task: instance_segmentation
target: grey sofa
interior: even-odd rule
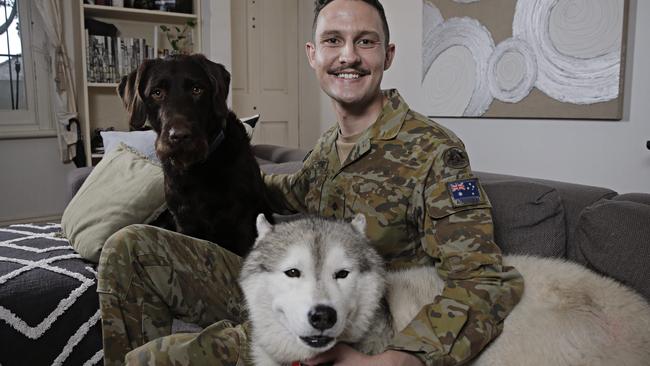
[[[476,172],[489,196],[493,209],[496,241],[506,254],[524,254],[562,258],[579,263],[629,286],[650,301],[650,194],[637,193],[620,195],[608,188],[597,187],[483,172]],[[0,245],[0,305],[13,311],[18,318],[31,326],[53,314],[58,316],[40,338],[31,339],[0,321],[0,338],[3,342],[3,350],[0,354],[0,365],[49,365],[55,363],[66,365],[101,364],[101,331],[99,327],[97,310],[98,306],[92,264],[75,257],[72,248],[55,240],[54,232],[58,228],[47,226],[33,228],[19,227],[9,228],[5,234],[0,227],[0,244],[4,241],[15,243],[19,234],[30,238],[38,252],[18,250]],[[262,169],[269,173],[290,173],[299,169],[307,151],[270,145],[256,145],[253,150]],[[69,175],[69,199],[73,196],[90,172],[90,168],[80,168]],[[48,268],[23,273],[19,265],[27,267],[34,263],[41,263],[59,254],[64,260],[39,265]],[[81,295],[61,312],[52,308],[65,302],[75,291]],[[178,323],[174,326],[175,331],[196,330],[196,328]],[[59,262],[58,268],[65,268],[72,278],[62,277],[60,269],[51,270]],[[16,278],[6,281],[7,273],[19,273]],[[80,293],[79,280],[87,287]],[[34,331],[30,328],[23,334],[33,336]],[[12,257],[6,264],[2,257]],[[66,331],[73,334],[59,335]]]

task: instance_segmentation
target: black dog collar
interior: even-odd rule
[[[207,156],[209,157],[221,144],[225,138],[225,135],[222,129],[220,132],[212,142],[210,145],[209,150]]]
[[[224,140],[225,138],[225,133],[224,133],[226,126],[227,122],[228,121],[224,118],[222,122],[222,127],[220,132],[215,138],[210,145],[209,148],[208,155],[207,153],[206,159],[219,147]]]

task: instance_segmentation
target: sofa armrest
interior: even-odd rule
[[[94,167],[82,167],[73,170],[69,172],[67,176],[66,195],[66,204],[70,202]]]
[[[624,284],[633,288],[650,301],[650,268],[647,261],[650,256],[650,228],[648,224],[650,220],[650,194],[638,193],[631,193],[600,201],[584,209],[581,215],[576,232],[578,260],[597,272],[613,278]]]

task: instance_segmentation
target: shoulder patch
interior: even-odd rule
[[[467,179],[455,181],[447,183],[447,187],[454,207],[460,207],[478,204],[483,202],[484,198],[482,197],[477,177],[471,179]]]
[[[463,149],[456,147],[452,147],[448,149],[443,153],[443,159],[445,166],[455,169],[461,169],[466,167],[469,165],[469,161],[468,157],[466,153]]]

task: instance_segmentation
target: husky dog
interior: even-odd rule
[[[432,303],[445,286],[433,267],[423,267],[397,272],[385,272],[383,260],[370,245],[365,235],[366,224],[364,216],[358,215],[349,223],[313,218],[307,218],[271,226],[261,214],[257,219],[258,238],[244,262],[240,280],[252,324],[252,356],[257,366],[283,365],[310,358],[333,347],[338,342],[344,342],[367,354],[381,353],[395,333],[403,329],[425,304]],[[503,262],[518,269],[525,279],[525,291],[522,299],[505,321],[503,333],[471,364],[475,366],[541,365],[638,366],[650,365],[650,306],[642,297],[618,284],[577,265],[559,260],[507,255]]]

